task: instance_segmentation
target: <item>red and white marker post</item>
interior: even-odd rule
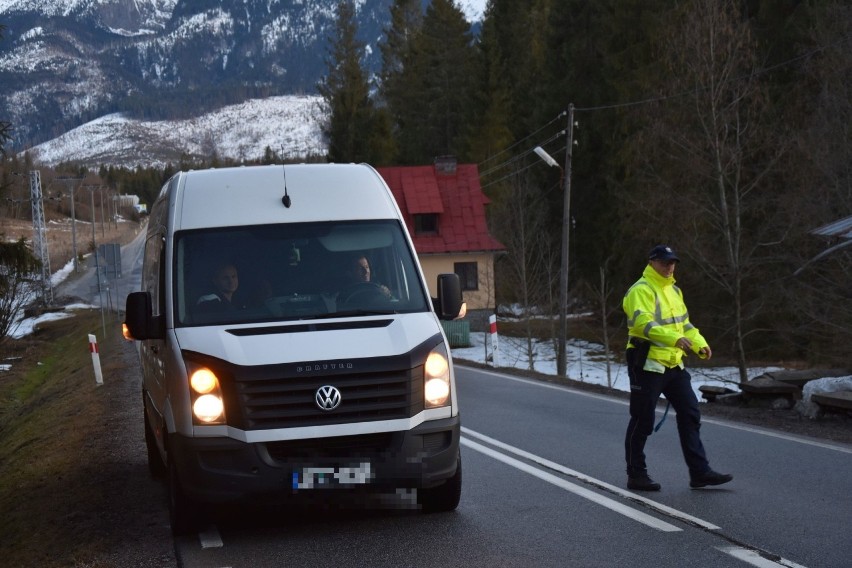
[[[98,346],[96,337],[93,333],[88,335],[89,343],[89,349],[92,355],[92,359],[96,382],[97,385],[103,385],[103,379],[99,356]]]
[[[498,347],[498,343],[497,322],[496,315],[493,314],[489,316],[489,324],[491,341],[492,351],[492,363],[494,367],[499,367],[498,355],[499,351]]]

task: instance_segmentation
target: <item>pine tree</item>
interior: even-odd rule
[[[0,157],[5,157],[6,155],[5,144],[11,140],[11,132],[12,128],[11,123],[0,119]],[[3,40],[3,32],[5,29],[4,25],[0,24],[0,40]]]
[[[469,25],[463,14],[451,0],[433,0],[423,17],[421,25],[417,28],[418,19],[412,2],[397,1],[392,10],[393,20],[387,43],[383,46],[383,61],[387,68],[383,70],[382,92],[390,114],[399,151],[398,162],[405,164],[420,164],[432,161],[436,155],[456,155],[463,159],[464,137],[472,120],[470,116],[475,56]]]
[[[351,2],[344,0],[337,5],[337,19],[335,23],[335,37],[330,38],[329,54],[326,60],[328,73],[318,86],[328,111],[328,119],[322,130],[328,141],[328,160],[334,162],[369,162],[382,161],[382,157],[377,157],[370,145],[370,140],[375,140],[373,133],[376,112],[369,94],[369,83],[362,65],[365,47],[357,38],[357,25],[355,10]]]
[[[495,157],[513,142],[510,111],[511,87],[506,79],[501,63],[501,47],[489,6],[483,24],[477,49],[478,64],[475,89],[473,95],[471,115],[472,124],[466,140],[466,146],[471,159],[480,163]]]

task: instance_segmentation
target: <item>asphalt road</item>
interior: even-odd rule
[[[299,512],[277,511],[259,518],[246,511],[220,520],[201,535],[176,539],[178,561],[185,567],[300,566],[628,566],[641,567],[848,566],[852,550],[847,534],[852,518],[848,495],[852,473],[852,448],[705,421],[702,435],[715,468],[735,474],[734,482],[719,488],[690,490],[672,418],[649,442],[648,455],[654,477],[663,484],[662,492],[637,496],[623,488],[622,441],[628,407],[621,401],[498,373],[458,367],[458,386],[463,415],[463,493],[459,510],[448,514],[425,515],[397,509]]]
[[[66,296],[79,298],[85,302],[98,306],[102,306],[108,310],[123,310],[127,294],[140,289],[141,281],[142,257],[144,252],[145,232],[146,227],[142,226],[139,232],[131,243],[121,247],[121,275],[117,278],[108,278],[102,274],[100,280],[96,276],[93,257],[90,255],[82,265],[78,274],[73,274],[57,287],[56,294],[60,296]]]
[[[680,452],[673,415],[649,441],[647,452],[651,475],[664,486],[661,492],[641,495],[625,490],[622,443],[628,408],[624,401],[510,375],[457,366],[457,380],[462,411],[464,479],[461,504],[454,513],[426,515],[407,509],[405,496],[389,497],[382,506],[370,509],[318,510],[228,511],[200,534],[175,539],[177,564],[184,567],[384,566],[620,566],[664,568],[689,566],[736,567],[846,567],[852,557],[850,488],[852,484],[852,446],[839,445],[705,419],[701,433],[714,469],[735,474],[734,482],[718,488],[692,490]],[[142,237],[122,251],[125,290],[138,289]],[[91,292],[95,280],[76,279]]]

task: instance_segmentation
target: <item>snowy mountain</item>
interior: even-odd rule
[[[120,130],[156,132],[151,125],[169,121],[187,125],[200,115],[215,116],[218,109],[251,100],[316,92],[316,85],[326,70],[327,45],[335,24],[337,0],[0,0],[0,24],[5,26],[0,44],[0,118],[14,124],[12,151],[38,146],[44,160],[52,162],[72,159],[58,157],[55,149],[63,145],[55,139],[76,127],[95,131],[119,119],[134,125]],[[373,72],[380,68],[379,43],[389,22],[391,0],[353,0],[361,39],[367,45],[367,68]],[[486,0],[455,0],[471,22],[482,18]],[[164,141],[150,146],[169,146],[172,142]],[[200,137],[210,141],[212,133]]]
[[[326,152],[320,129],[322,99],[316,96],[279,96],[246,101],[189,119],[172,121],[141,121],[116,113],[89,122],[30,150],[34,162],[46,166],[55,166],[61,162],[72,161],[95,171],[101,165],[134,168],[138,165],[161,168],[168,163],[177,164],[183,159],[208,159],[213,155],[238,161],[261,159],[268,148],[284,159],[296,159],[312,156],[324,156]]]
[[[86,121],[120,110],[140,119],[183,119],[246,99],[287,94],[315,92],[316,83],[324,73],[328,38],[333,32],[337,0],[0,0],[0,22],[6,27],[0,46],[0,117],[15,124],[13,150],[34,145],[53,138]],[[359,29],[369,48],[367,66],[375,70],[380,62],[377,44],[388,24],[390,0],[356,1]]]

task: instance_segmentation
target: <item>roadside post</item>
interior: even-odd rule
[[[496,315],[493,314],[489,316],[489,324],[491,341],[492,353],[492,362],[494,367],[499,367],[498,355],[499,351],[498,346],[498,339],[497,326]]]
[[[96,336],[93,334],[88,334],[89,344],[89,349],[92,355],[92,359],[96,382],[97,385],[103,385],[103,379],[99,356],[98,346]]]

